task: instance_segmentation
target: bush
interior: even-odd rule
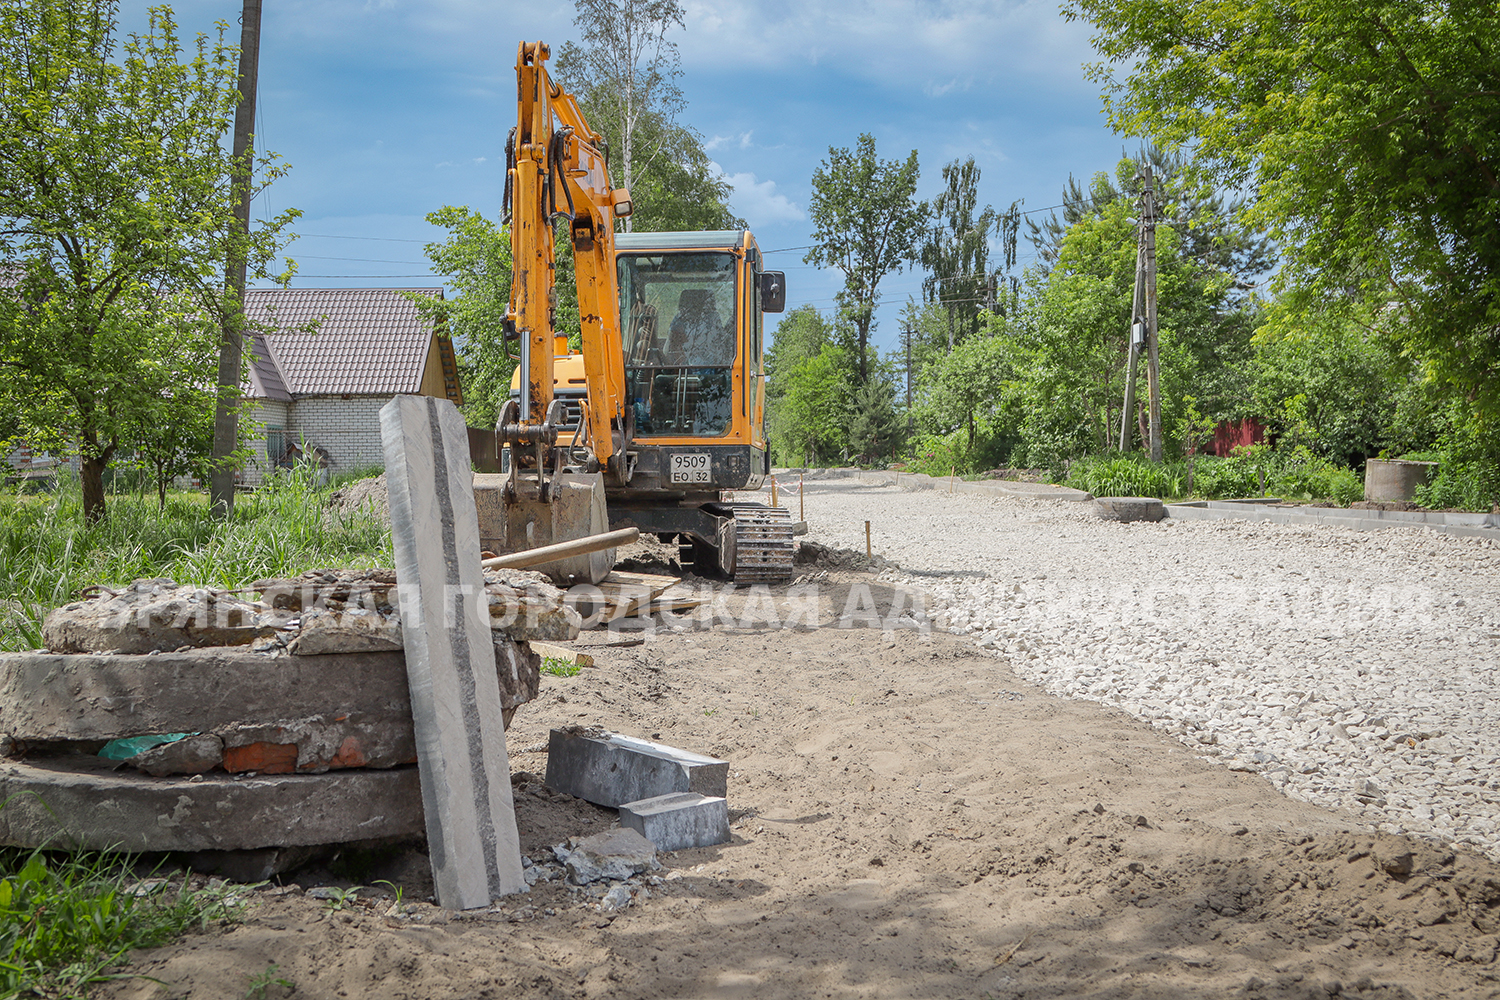
[[[1073,462],[1069,469],[1064,485],[1089,492],[1098,497],[1131,496],[1144,496],[1164,499],[1175,498],[1182,495],[1185,464],[1178,462],[1156,464],[1137,454],[1110,456],[1091,456]]]
[[[945,436],[924,435],[918,438],[911,446],[905,464],[905,471],[915,474],[924,474],[935,477],[946,477],[953,473],[966,474],[979,470],[972,469],[973,457],[967,451],[962,432]]]
[[[1297,501],[1330,501],[1344,507],[1363,496],[1363,483],[1352,470],[1337,466],[1303,448],[1275,451],[1258,445],[1226,459],[1203,455],[1192,459],[1193,496],[1205,499],[1241,498],[1271,495]],[[1064,484],[1100,496],[1149,496],[1167,500],[1187,496],[1188,464],[1186,460],[1154,464],[1138,453],[1126,455],[1091,456],[1072,463]],[[1265,491],[1260,487],[1264,473]]]

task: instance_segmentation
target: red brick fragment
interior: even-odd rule
[[[235,773],[253,771],[265,774],[278,774],[293,773],[296,769],[299,747],[295,744],[277,744],[265,742],[257,742],[246,745],[224,748],[223,767],[228,772]]]

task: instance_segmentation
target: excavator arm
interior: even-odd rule
[[[629,478],[623,455],[631,437],[633,412],[625,403],[624,368],[618,316],[618,284],[614,259],[614,219],[631,214],[630,195],[610,182],[602,137],[590,128],[573,96],[552,81],[546,69],[549,47],[539,42],[520,44],[517,58],[518,122],[507,149],[506,207],[510,217],[514,274],[506,331],[521,341],[521,398],[516,408],[508,407],[498,430],[501,440],[511,444],[516,469],[534,470],[546,500],[546,465],[557,444],[557,413],[553,413],[556,291],[553,221],[559,217],[568,218],[580,310],[582,346],[588,393],[584,419],[589,453],[613,482]]]

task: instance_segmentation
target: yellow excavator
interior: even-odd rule
[[[630,192],[611,186],[603,138],[589,127],[574,98],[548,77],[546,44],[521,43],[517,56],[518,124],[508,140],[505,207],[511,230],[514,281],[504,334],[519,341],[519,362],[495,431],[504,474],[475,476],[483,545],[497,552],[513,552],[629,526],[678,542],[683,561],[701,574],[724,575],[740,583],[784,581],[791,576],[793,525],[785,508],[723,501],[722,491],[759,489],[770,469],[765,424],[763,313],[785,309],[784,274],[764,269],[758,246],[749,231],[616,234],[615,220],[631,214]],[[556,329],[554,220],[567,219],[575,266],[582,350],[569,353],[566,333]],[[545,567],[558,583],[600,582],[615,559],[609,551]]]

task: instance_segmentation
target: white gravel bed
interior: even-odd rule
[[[863,552],[865,519],[871,520],[875,552],[901,565],[883,578],[932,594],[935,622],[1006,658],[1019,675],[1053,693],[1116,705],[1235,769],[1258,772],[1292,797],[1347,810],[1372,827],[1471,845],[1500,861],[1500,546],[1490,540],[1452,537],[1418,528],[1365,532],[1330,526],[1295,526],[1233,520],[1121,524],[1098,520],[1091,504],[994,499],[839,480],[806,483],[811,540]],[[786,490],[781,502],[796,512],[798,496]]]

